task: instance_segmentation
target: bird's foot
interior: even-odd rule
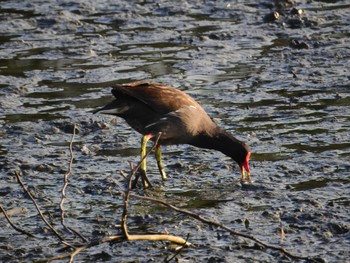
[[[138,175],[137,174],[135,178],[132,182],[131,187],[132,189],[136,189],[137,187],[138,180],[140,176]]]
[[[250,176],[250,174],[247,174],[249,175],[243,176],[241,178],[240,183],[245,185],[249,184],[253,184],[254,180],[253,182]]]
[[[249,180],[245,178],[246,179],[241,179],[240,182],[242,185],[248,185],[253,184],[254,180],[253,182],[250,178]]]
[[[132,183],[131,187],[133,188],[131,189],[135,189],[137,188],[137,184],[140,177],[141,177],[142,183],[144,189],[151,188],[152,188],[152,185],[147,176],[146,172],[140,169],[138,173],[136,174],[135,178]]]
[[[240,179],[241,184],[251,184],[254,182],[251,179],[250,172],[245,173],[244,168],[242,171],[241,181]]]

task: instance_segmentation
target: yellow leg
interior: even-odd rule
[[[145,158],[147,151],[146,150],[147,143],[152,137],[152,135],[145,135],[142,137],[141,146],[141,164],[140,169],[142,180],[144,187],[144,188],[148,188],[150,185],[150,183],[147,177],[146,170],[146,158]]]
[[[166,174],[163,167],[162,160],[162,156],[160,146],[158,143],[155,149],[155,155],[157,162],[158,168],[163,180],[166,180],[167,178]]]
[[[241,167],[241,181],[245,181],[245,171],[243,167]]]
[[[251,179],[250,172],[247,172],[247,181],[250,182],[251,182]]]

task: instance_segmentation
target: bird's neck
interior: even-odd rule
[[[190,144],[197,147],[209,149],[213,149],[219,151],[235,160],[237,163],[242,159],[242,155],[246,156],[245,155],[247,151],[244,143],[240,141],[224,130],[218,127],[210,133],[206,133],[197,135],[196,137]]]

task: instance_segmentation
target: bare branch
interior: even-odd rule
[[[62,255],[37,261],[40,262],[47,262],[66,258],[70,258],[70,262],[73,262],[73,258],[82,251],[94,246],[97,246],[104,243],[120,242],[131,241],[138,241],[142,240],[147,241],[169,241],[177,244],[186,247],[190,245],[187,241],[179,237],[170,235],[157,234],[153,235],[129,235],[127,240],[124,235],[113,236],[109,236],[102,239],[94,240],[86,244],[82,244],[76,245],[73,252]]]
[[[8,222],[15,230],[19,232],[27,235],[31,237],[35,237],[34,235],[29,232],[26,231],[16,226],[9,217],[6,212],[2,205],[0,203],[0,209],[1,211],[4,215]]]
[[[188,244],[187,242],[189,238],[189,234],[188,234],[184,243],[183,244],[170,259],[165,258],[164,261],[165,262],[167,263],[174,259],[177,255],[179,255],[184,248],[188,246],[189,242]]]
[[[179,245],[186,246],[186,247],[192,245],[184,239],[180,237],[171,235],[163,234],[152,234],[138,235],[134,234],[136,235],[128,235],[128,241],[137,241],[141,240],[148,241],[169,241],[175,243]]]
[[[29,196],[37,210],[39,215],[41,218],[53,233],[59,238],[61,242],[65,242],[66,245],[72,247],[74,246],[69,245],[65,240],[52,226],[46,219],[42,212],[41,211],[37,203],[31,194],[23,183],[20,176],[20,172],[16,170],[15,174],[19,183],[26,194]]]
[[[277,250],[294,259],[303,259],[307,260],[311,258],[308,257],[304,257],[295,255],[287,251],[285,248],[278,246],[268,244],[260,240],[253,236],[246,234],[238,232],[221,223],[210,220],[198,214],[182,209],[176,207],[172,205],[167,203],[164,201],[149,197],[132,194],[131,196],[132,196],[138,199],[145,200],[161,204],[183,214],[185,214],[200,221],[209,225],[215,226],[225,230],[231,234],[255,241],[256,243],[260,244],[266,248]]]
[[[282,243],[285,239],[285,234],[283,225],[281,221],[280,222],[280,231],[281,241]]]
[[[73,130],[73,134],[69,145],[70,157],[68,169],[67,173],[64,176],[64,183],[61,192],[60,210],[61,212],[61,223],[63,227],[70,231],[66,225],[65,226],[64,215],[64,202],[66,198],[66,189],[69,183],[68,177],[72,174],[72,165],[74,157],[74,154],[72,148],[73,143],[75,135],[76,127],[76,126],[74,123]]]
[[[132,179],[133,177],[139,169],[142,163],[147,156],[153,151],[157,144],[161,135],[161,133],[159,133],[152,147],[146,154],[138,164],[132,171],[131,175],[128,177],[127,188],[125,192],[124,199],[124,203],[122,217],[121,223],[122,227],[122,231],[126,239],[130,238],[127,230],[127,222],[126,224],[127,213],[128,203],[130,195],[131,185]]]
[[[64,216],[65,216],[64,208],[64,204],[66,197],[66,190],[68,186],[69,182],[69,178],[72,174],[72,166],[74,158],[73,146],[73,142],[76,134],[76,124],[74,124],[73,127],[73,132],[71,140],[69,145],[70,159],[68,165],[68,171],[65,173],[64,178],[64,183],[61,190],[61,199],[59,207],[60,207],[61,217],[61,224],[64,228],[78,236],[84,241],[88,241],[85,237],[76,230],[66,225],[65,222]]]

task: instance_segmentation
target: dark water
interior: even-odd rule
[[[140,137],[121,120],[91,114],[92,110],[112,100],[109,88],[112,84],[148,80],[170,84],[194,96],[218,123],[249,144],[253,152],[251,165],[254,187],[240,187],[238,167],[228,158],[219,153],[182,146],[168,146],[163,153],[169,180],[162,185],[153,157],[149,157],[148,166],[152,182],[160,187],[146,194],[161,198],[180,207],[199,213],[272,244],[280,245],[298,255],[319,257],[327,262],[345,262],[349,257],[350,105],[350,72],[349,19],[350,5],[345,1],[300,1],[293,5],[275,5],[268,1],[251,1],[239,2],[217,1],[139,1],[1,1],[0,40],[0,168],[1,178],[0,201],[5,209],[26,208],[26,212],[11,218],[21,227],[35,234],[37,238],[27,238],[12,229],[4,219],[0,217],[0,260],[13,262],[47,258],[59,254],[60,242],[46,231],[34,208],[17,183],[14,173],[19,170],[44,212],[59,230],[59,204],[63,178],[68,169],[69,151],[73,123],[80,129],[74,140],[74,162],[66,203],[66,222],[89,238],[118,234],[123,199],[116,182],[122,183],[121,171],[129,172],[129,161],[137,163]],[[129,228],[135,232],[164,231],[188,238],[196,247],[183,250],[178,257],[181,261],[198,262],[255,262],[289,261],[275,251],[254,249],[252,242],[234,237],[157,205],[133,200],[129,212]],[[91,248],[75,257],[77,262],[106,261],[160,261],[173,252],[164,243],[130,242]],[[279,231],[281,221],[287,238],[281,242]],[[273,10],[279,11],[280,20],[270,21]],[[293,14],[300,9],[304,11],[301,15]]]

